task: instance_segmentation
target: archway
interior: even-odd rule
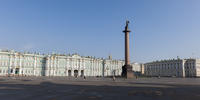
[[[71,70],[68,70],[68,76],[71,76]]]
[[[78,77],[78,70],[74,70],[74,76],[77,77]]]
[[[81,77],[85,76],[84,75],[84,70],[81,70]]]
[[[15,70],[15,74],[19,74],[19,68],[16,68]]]

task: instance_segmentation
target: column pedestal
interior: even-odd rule
[[[124,77],[128,79],[134,78],[134,72],[132,70],[132,66],[130,65],[124,65],[122,68],[122,77]]]

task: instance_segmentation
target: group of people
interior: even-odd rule
[[[112,78],[113,81],[116,81],[116,77],[114,75]],[[136,74],[135,76],[136,80],[138,77]]]

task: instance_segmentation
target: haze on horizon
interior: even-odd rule
[[[83,56],[93,56],[106,58],[110,55],[112,55],[113,59],[124,59],[124,33],[122,33],[125,26],[125,21],[130,19],[130,25],[129,27],[132,32],[130,34],[130,52],[131,62],[147,62],[156,60],[176,58],[178,56],[181,58],[189,58],[191,57],[200,58],[200,46],[198,45],[200,42],[200,5],[200,0],[153,0],[149,1],[145,0],[86,0],[20,0],[0,0],[0,49],[13,49],[17,51],[25,51],[47,53],[55,52],[56,53],[77,53]]]

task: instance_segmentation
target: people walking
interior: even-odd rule
[[[114,75],[113,77],[113,81],[117,80],[116,79]]]

